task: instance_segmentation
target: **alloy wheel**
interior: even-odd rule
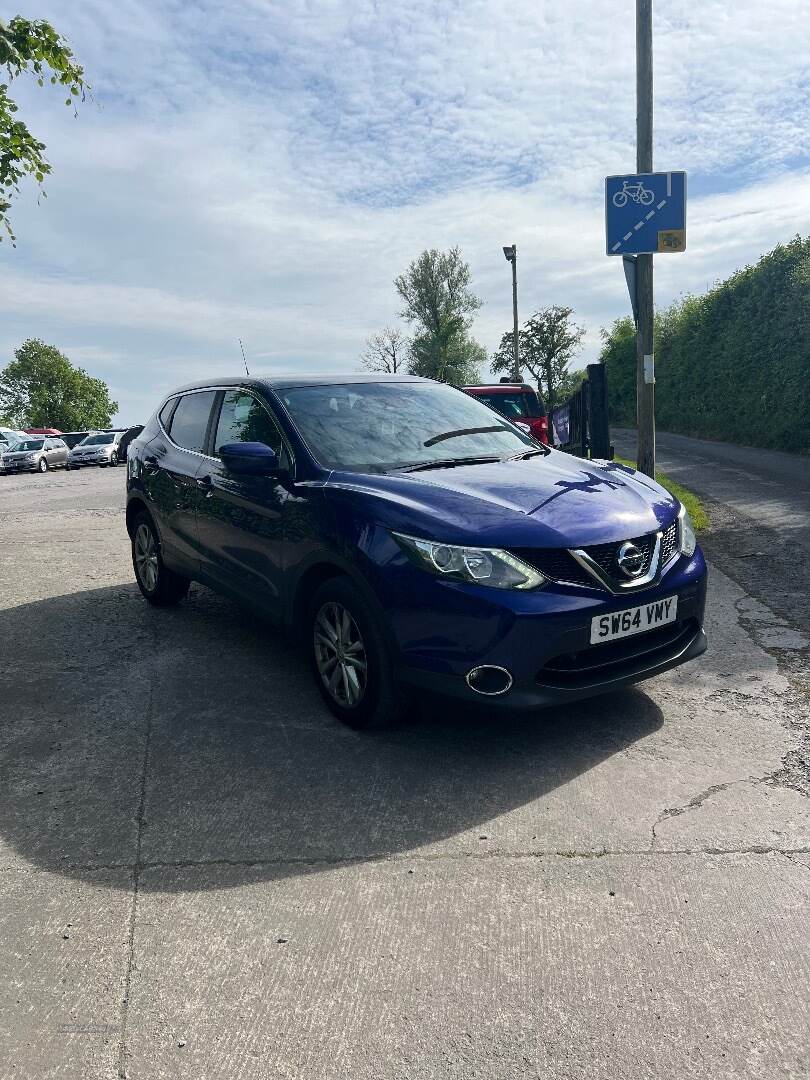
[[[141,583],[148,592],[154,591],[156,587],[159,573],[157,550],[154,535],[150,527],[142,522],[136,530],[134,541],[134,558],[136,570]]]
[[[317,613],[314,628],[314,645],[317,668],[326,690],[339,706],[351,708],[359,706],[367,689],[368,661],[364,643],[357,624],[349,611],[340,603],[331,601],[324,604]]]

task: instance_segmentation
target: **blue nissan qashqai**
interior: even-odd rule
[[[652,480],[619,464],[578,459],[543,446],[479,401],[449,386],[411,376],[227,378],[187,386],[169,395],[129,449],[126,517],[137,583],[148,602],[163,606],[181,601],[193,579],[244,602],[303,639],[319,689],[334,715],[356,728],[385,725],[399,712],[410,688],[422,688],[465,700],[521,709],[564,703],[646,678],[696,657],[707,648],[703,625],[707,570],[687,513],[680,503]]]

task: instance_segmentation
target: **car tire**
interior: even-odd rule
[[[162,557],[160,541],[152,519],[147,513],[138,514],[133,524],[132,533],[132,560],[137,584],[144,598],[151,604],[158,607],[171,606],[180,602],[188,593],[190,580],[166,567]]]
[[[111,455],[110,461],[109,463],[112,467],[116,467],[119,463],[118,455],[114,450]]]
[[[43,474],[47,472],[49,467],[47,462],[45,458],[41,458],[37,466],[38,471]]]
[[[310,661],[316,685],[333,715],[350,727],[363,730],[385,728],[394,723],[403,713],[407,702],[394,678],[394,670],[385,641],[385,634],[377,617],[356,587],[346,577],[337,577],[324,582],[315,592],[310,601],[306,626]],[[359,691],[357,700],[350,700]]]

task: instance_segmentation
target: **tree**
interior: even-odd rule
[[[586,330],[572,322],[573,308],[556,305],[539,310],[527,321],[519,332],[519,355],[521,366],[526,368],[535,380],[549,411],[562,402],[572,393],[582,376],[568,370],[568,365],[580,348]],[[503,335],[500,345],[490,362],[493,372],[511,373],[513,366],[513,337],[511,332]]]
[[[398,328],[386,327],[380,332],[369,337],[366,342],[366,347],[360,358],[362,364],[368,371],[395,374],[401,370],[406,360],[408,343],[406,338]]]
[[[444,381],[458,383],[465,381],[470,371],[485,358],[480,346],[468,335],[474,313],[481,307],[481,300],[470,289],[470,269],[456,246],[446,253],[433,249],[424,251],[394,283],[404,305],[401,316],[415,325],[416,330],[411,349],[411,372]]]
[[[75,430],[110,427],[112,415],[118,411],[118,403],[110,399],[107,384],[73,365],[59,350],[36,339],[27,339],[15,352],[15,358],[0,373],[0,413],[7,415],[16,427],[55,427],[61,430]]]
[[[66,42],[47,21],[32,21],[16,16],[7,23],[0,21],[0,64],[6,68],[8,82],[0,84],[0,223],[14,244],[15,239],[7,214],[12,199],[19,191],[20,180],[30,175],[41,185],[45,176],[51,173],[51,167],[44,155],[45,145],[36,139],[23,121],[16,119],[18,107],[8,94],[9,84],[24,72],[33,73],[40,87],[44,85],[46,67],[50,72],[50,83],[67,89],[66,105],[74,105],[79,96],[83,101],[87,88],[83,69],[75,60]]]

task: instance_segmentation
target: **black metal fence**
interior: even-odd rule
[[[595,363],[587,366],[585,377],[577,390],[569,400],[553,410],[551,419],[554,445],[563,451],[586,458],[613,459],[613,449],[610,442],[608,419],[606,371],[603,364]]]

